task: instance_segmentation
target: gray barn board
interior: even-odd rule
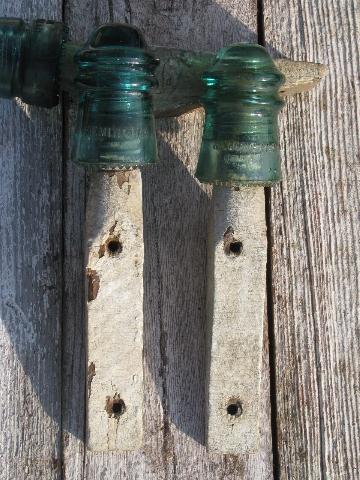
[[[133,453],[91,452],[84,447],[86,382],[85,258],[84,231],[89,177],[70,161],[75,108],[66,95],[57,109],[46,110],[0,99],[0,273],[0,480],[193,480],[289,480],[358,480],[360,476],[360,362],[359,289],[360,284],[359,197],[359,55],[360,1],[254,0],[62,0],[0,1],[0,16],[65,20],[74,39],[85,39],[95,26],[110,21],[125,21],[141,28],[150,44],[215,51],[227,44],[242,41],[264,41],[275,57],[324,62],[331,72],[315,91],[288,99],[280,117],[283,172],[284,182],[264,195],[268,226],[267,307],[264,312],[264,337],[261,396],[261,447],[257,454],[244,456],[208,454],[205,448],[205,359],[206,253],[211,191],[193,179],[201,138],[204,113],[200,108],[177,118],[157,120],[160,163],[143,174],[144,248],[144,449]]]
[[[273,318],[273,337],[275,357],[272,361],[276,379],[277,433],[277,452],[282,478],[306,478],[340,480],[360,478],[360,335],[359,324],[360,302],[360,229],[359,202],[360,180],[359,135],[360,64],[358,39],[360,31],[360,2],[356,0],[309,2],[305,0],[275,1],[266,0],[264,4],[265,38],[269,48],[297,60],[316,60],[329,65],[329,75],[320,88],[289,102],[281,116],[281,133],[283,157],[283,184],[272,191],[270,206]]]

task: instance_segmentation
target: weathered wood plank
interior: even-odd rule
[[[359,295],[360,250],[358,205],[360,184],[359,143],[359,49],[357,40],[360,26],[359,2],[335,1],[310,2],[299,0],[265,0],[265,37],[270,46],[281,54],[296,60],[320,61],[329,66],[329,75],[319,88],[307,95],[289,100],[282,114],[283,185],[273,190],[271,202],[272,240],[272,281],[274,304],[278,436],[277,445],[280,461],[281,479],[358,479],[360,468],[359,424],[360,420],[359,380],[360,376]]]
[[[86,331],[85,318],[85,247],[84,235],[85,227],[85,208],[86,196],[85,191],[86,177],[84,169],[77,167],[71,160],[72,139],[74,131],[76,112],[76,107],[65,95],[64,102],[64,147],[63,152],[64,172],[63,193],[64,201],[63,224],[63,276],[63,346],[62,369],[62,441],[63,475],[65,480],[71,479],[82,480],[84,475],[85,439],[85,425],[86,371],[85,344]],[[70,38],[85,40],[90,34],[95,23],[96,8],[85,8],[82,1],[64,2],[63,9],[63,20],[69,28]]]
[[[216,51],[226,45],[240,41],[257,41],[257,3],[252,0],[247,0],[239,4],[238,0],[218,0],[214,2],[210,0],[155,0],[151,2],[144,2],[140,0],[126,0],[124,13],[126,21],[143,29],[147,40],[150,45],[160,45],[177,48],[182,48],[192,50]],[[122,15],[122,9],[117,7],[115,15]],[[118,0],[115,4],[120,6],[122,2]]]
[[[201,138],[203,117],[200,109],[178,119],[159,121],[160,164],[144,172],[143,182],[145,261],[144,299],[145,303],[144,364],[145,385],[144,448],[142,452],[123,454],[97,454],[86,452],[85,477],[89,479],[138,478],[146,479],[179,478],[255,478],[264,479],[271,478],[271,440],[269,430],[267,355],[264,349],[263,408],[261,448],[259,453],[248,457],[208,455],[203,445],[205,438],[205,286],[206,243],[209,197],[193,178]],[[226,44],[241,40],[256,40],[256,2],[249,1],[239,6],[236,1],[210,2],[142,2],[138,1],[96,2],[84,13],[83,2],[67,1],[66,12],[77,38],[82,38],[83,29],[107,20],[128,21],[143,29],[149,43],[172,45],[181,48],[192,48],[216,50]],[[64,390],[68,407],[63,410],[70,434],[66,436],[67,444],[65,460],[66,479],[81,478],[81,444],[75,437],[81,437],[78,412],[67,410],[78,401],[82,406],[81,387],[84,378],[74,363],[79,362],[79,354],[71,334],[67,338],[66,362],[67,386]],[[75,211],[79,207],[76,199],[74,205],[68,203],[68,236],[80,217]],[[81,318],[72,318],[69,306],[67,324],[76,321],[69,332],[81,331]],[[68,189],[72,196],[82,198],[81,189]],[[72,285],[79,285],[79,278],[74,273]],[[77,313],[81,311],[78,301],[74,298]],[[75,238],[79,239],[80,233],[78,226]],[[79,350],[84,345],[79,337]],[[68,255],[70,259],[71,250],[69,241]]]
[[[236,478],[250,472],[263,479],[271,474],[271,457],[267,448],[262,447],[257,457],[208,455],[202,445],[205,440],[205,303],[205,268],[208,215],[205,209],[209,199],[195,188],[196,183],[187,173],[178,160],[188,165],[188,169],[193,175],[198,156],[202,126],[199,117],[184,116],[177,121],[161,122],[163,132],[160,144],[160,169],[148,172],[149,183],[144,185],[144,206],[147,218],[154,220],[149,225],[158,238],[159,248],[158,252],[150,250],[154,240],[149,243],[148,254],[154,256],[148,260],[157,265],[157,275],[164,290],[170,281],[169,289],[172,293],[167,300],[163,291],[159,291],[160,325],[160,360],[164,370],[157,383],[160,387],[163,412],[164,450],[163,460],[166,478],[215,477]],[[214,3],[206,1],[194,2],[179,2],[157,1],[152,4],[132,0],[127,11],[128,20],[143,29],[150,44],[168,45],[180,48],[216,50],[227,44],[242,40],[256,41],[256,3],[228,1]],[[173,211],[161,216],[163,205],[173,204]],[[158,192],[150,203],[146,195],[153,195],[152,190]],[[149,284],[153,290],[155,284]],[[179,252],[176,256],[176,245]]]
[[[0,453],[1,461],[0,478],[4,480],[61,479],[60,445],[61,403],[61,295],[62,273],[61,259],[62,243],[61,233],[62,207],[61,112],[60,108],[49,111],[6,100],[0,100],[0,203],[1,207],[0,228],[0,412]],[[61,4],[54,0],[29,1],[25,4],[0,0],[0,16],[55,19],[61,17]]]

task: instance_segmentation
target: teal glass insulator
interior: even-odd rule
[[[111,170],[143,166],[156,162],[157,150],[151,94],[151,89],[156,83],[154,71],[158,61],[148,52],[144,39],[137,29],[128,25],[112,24],[102,26],[94,32],[89,41],[75,56],[78,67],[76,83],[80,93],[78,118],[73,157],[76,162],[85,166]]]
[[[283,75],[279,72],[271,58],[263,47],[253,44],[239,44],[227,47],[221,50],[214,65],[203,74],[202,79],[206,86],[206,92],[202,98],[206,113],[203,137],[196,176],[201,182],[214,184],[234,186],[248,184],[268,185],[281,180],[277,117],[283,103],[278,94],[278,90],[284,79]]]
[[[58,68],[62,45],[67,36],[67,31],[63,23],[43,20],[36,20],[31,23],[25,23],[22,19],[8,18],[0,18],[0,97],[8,98],[19,97],[26,103],[50,108],[57,105],[59,100]]]

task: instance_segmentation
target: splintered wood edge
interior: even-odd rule
[[[287,96],[308,91],[315,87],[328,73],[328,69],[325,65],[318,63],[299,61],[294,61],[286,59],[276,59],[274,61],[277,67],[285,77],[285,83],[280,88],[279,93],[283,96]]]

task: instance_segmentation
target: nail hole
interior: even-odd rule
[[[234,234],[234,230],[232,226],[229,226],[224,233],[223,237],[224,239],[224,251],[226,255],[231,256],[240,256],[243,251],[243,243],[239,240],[235,238]]]
[[[117,418],[124,414],[126,407],[124,401],[119,397],[120,396],[116,394],[114,398],[108,397],[106,399],[106,406],[105,408],[110,418],[112,417]]]
[[[114,256],[122,252],[122,245],[120,241],[116,238],[113,238],[107,242],[107,250],[109,254],[109,255]]]
[[[116,415],[121,415],[123,414],[125,410],[125,406],[124,402],[120,399],[121,400],[114,401],[112,408],[112,412]]]
[[[234,417],[238,417],[241,416],[242,412],[242,406],[240,402],[231,402],[233,403],[229,403],[226,409],[228,414]]]
[[[241,253],[243,249],[243,245],[242,242],[238,241],[231,241],[229,245],[229,249],[230,253],[234,254],[235,256],[239,256]]]

